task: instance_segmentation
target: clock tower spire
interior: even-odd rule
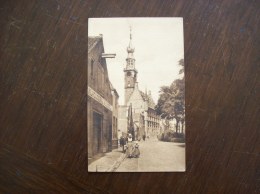
[[[127,52],[128,54],[126,60],[126,67],[124,68],[125,84],[125,105],[126,105],[131,95],[134,90],[136,81],[137,81],[137,73],[138,73],[136,69],[135,68],[135,59],[133,54],[135,50],[132,44],[132,27],[130,27],[130,39],[129,44],[127,48]]]

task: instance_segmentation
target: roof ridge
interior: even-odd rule
[[[102,36],[88,36],[88,53],[95,47],[100,40],[102,40]],[[91,45],[90,40],[92,40],[93,41]]]

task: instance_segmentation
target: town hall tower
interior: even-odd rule
[[[125,94],[124,105],[119,106],[118,111],[119,118],[118,121],[118,129],[120,129],[122,133],[127,134],[128,132],[128,115],[129,107],[131,107],[131,113],[134,125],[134,134],[133,136],[140,139],[144,135],[148,136],[153,135],[157,135],[159,130],[159,126],[160,118],[156,113],[155,108],[155,104],[152,98],[150,90],[148,93],[142,91],[138,88],[137,75],[138,73],[136,69],[135,64],[134,52],[135,50],[132,44],[132,32],[130,27],[130,40],[129,44],[127,48],[127,53],[126,64],[124,70],[124,81],[125,87],[124,85]]]
[[[127,46],[127,51],[128,55],[126,59],[126,67],[124,68],[125,84],[125,106],[129,100],[130,97],[134,90],[136,81],[137,81],[137,73],[138,73],[136,69],[135,68],[135,59],[133,54],[135,49],[134,48],[132,45],[132,37],[131,28],[130,31],[130,40],[128,48]]]

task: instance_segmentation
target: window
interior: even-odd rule
[[[102,94],[104,95],[104,84],[105,86],[104,81],[104,69],[100,66],[98,66],[98,71],[97,80],[96,84],[98,85],[98,91]]]
[[[91,73],[91,77],[93,77],[94,71],[94,60],[92,58],[91,63],[91,70],[90,68]]]

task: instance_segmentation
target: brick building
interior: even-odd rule
[[[110,84],[110,85],[112,93],[113,102],[112,103],[113,108],[112,117],[113,115],[112,122],[112,147],[113,149],[118,147],[118,102],[119,96],[116,89],[115,89],[111,83]]]
[[[113,121],[113,107],[117,102],[118,98],[113,98],[111,87],[108,75],[107,66],[104,52],[103,39],[101,34],[100,36],[88,37],[88,107],[87,105],[88,121],[87,123],[88,127],[88,157],[90,158],[98,153],[107,152],[112,150],[112,145],[113,133],[112,129],[115,124]]]

